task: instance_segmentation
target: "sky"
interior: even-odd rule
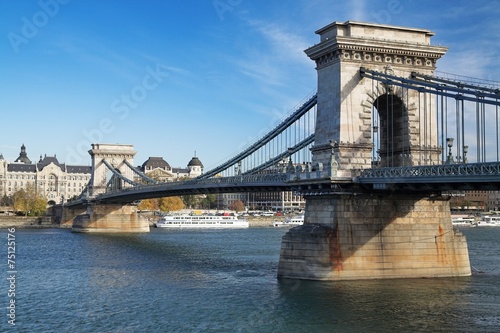
[[[35,163],[43,155],[56,156],[59,162],[74,165],[90,165],[90,143],[132,144],[137,152],[133,162],[139,166],[151,156],[161,156],[173,167],[185,167],[194,154],[202,161],[206,170],[216,167],[269,130],[316,90],[317,80],[314,62],[305,55],[304,50],[320,41],[315,31],[335,21],[343,22],[349,20],[428,29],[436,33],[430,43],[449,47],[448,53],[438,61],[438,71],[492,80],[500,80],[500,1],[492,0],[417,1],[391,0],[163,0],[135,1],[57,0],[21,1],[0,0],[0,151],[6,160],[14,161],[19,155],[21,145],[25,144],[28,157]]]

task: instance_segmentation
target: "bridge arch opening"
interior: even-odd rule
[[[114,171],[110,170],[107,170],[106,177],[106,184],[107,189],[114,191],[120,190],[124,187],[123,184],[123,180],[118,177],[115,173],[117,173],[121,175],[121,173],[119,169],[115,168]]]
[[[372,107],[372,117],[371,136],[373,145],[372,158],[372,163],[373,167],[392,167],[407,166],[411,164],[410,137],[410,129],[407,108],[402,98],[390,90],[378,96],[373,102]]]

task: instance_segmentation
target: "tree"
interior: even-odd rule
[[[46,211],[47,199],[37,194],[35,190],[33,185],[28,184],[26,189],[22,189],[15,192],[12,196],[12,201],[14,210],[22,213],[26,216],[40,216]]]
[[[185,207],[190,208],[195,208],[196,205],[198,200],[196,195],[185,195],[181,197],[184,203]]]
[[[216,204],[217,196],[216,194],[208,194],[203,198],[202,198],[200,203],[202,208],[210,209],[212,208],[216,208]]]
[[[159,209],[162,211],[167,212],[173,211],[180,210],[184,208],[184,204],[183,200],[179,197],[175,196],[177,197],[165,197],[160,199]]]
[[[153,199],[145,199],[140,202],[138,206],[138,209],[141,210],[145,210],[154,211],[159,209],[159,199],[155,198]]]
[[[13,197],[7,196],[5,193],[2,198],[0,200],[0,206],[12,206],[13,203],[12,198]]]
[[[236,200],[231,203],[229,207],[230,210],[233,210],[237,212],[242,211],[246,208],[245,207],[244,203],[240,200]]]

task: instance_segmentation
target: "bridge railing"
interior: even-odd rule
[[[370,182],[375,179],[386,180],[400,178],[398,179],[425,177],[439,177],[488,176],[500,176],[500,162],[488,162],[486,163],[447,164],[439,165],[403,167],[392,167],[373,169],[369,169],[361,171],[358,178],[359,183],[366,181]]]
[[[153,191],[160,188],[163,189],[183,187],[193,187],[205,185],[230,184],[258,184],[256,183],[265,184],[284,183],[289,179],[289,175],[285,173],[271,173],[267,174],[242,175],[227,177],[217,177],[206,179],[195,179],[183,181],[168,182],[152,184],[138,184],[132,187],[123,188],[120,190],[116,190],[115,192],[122,192],[124,193],[134,191],[147,189]],[[109,193],[114,193],[112,192],[106,192]]]

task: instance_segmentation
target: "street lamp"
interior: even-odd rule
[[[454,139],[452,138],[447,138],[446,141],[447,145],[449,149],[449,150],[446,163],[449,164],[453,163],[454,161],[453,162],[452,148]]]
[[[468,146],[466,145],[464,146],[463,147],[463,161],[464,165],[466,163],[468,163],[467,156],[468,150]]]

